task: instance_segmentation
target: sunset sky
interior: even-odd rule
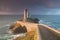
[[[19,15],[23,14],[24,8],[27,8],[29,13],[33,15],[60,15],[60,0],[0,0],[0,15]]]

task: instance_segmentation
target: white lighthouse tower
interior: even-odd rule
[[[25,7],[24,12],[24,17],[23,21],[26,22],[28,17],[27,9]]]

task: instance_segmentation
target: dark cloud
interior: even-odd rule
[[[18,15],[19,13],[23,13],[24,8],[27,8],[29,10],[29,12],[31,12],[32,14],[35,14],[38,13],[39,14],[39,13],[42,13],[43,14],[43,12],[47,13],[46,11],[49,11],[50,9],[53,9],[53,8],[56,9],[56,8],[60,8],[60,0],[0,0],[0,10],[1,12],[17,12],[12,14],[16,14],[17,13]],[[49,10],[46,9],[49,9]],[[49,9],[49,8],[51,8]],[[1,13],[0,14],[1,14]]]

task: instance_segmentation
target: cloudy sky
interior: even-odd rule
[[[36,15],[60,15],[60,0],[0,0],[0,15],[19,15],[23,14],[24,7],[25,8],[27,8],[29,13],[29,14]]]

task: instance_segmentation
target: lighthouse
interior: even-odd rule
[[[27,9],[25,7],[24,12],[24,17],[23,21],[26,22],[28,17]]]

